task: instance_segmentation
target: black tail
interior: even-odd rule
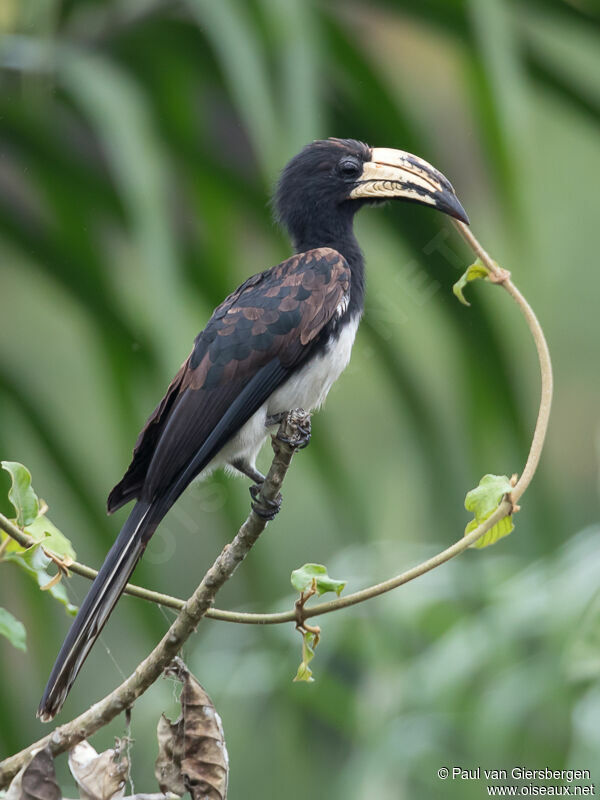
[[[80,669],[120,596],[159,521],[150,504],[138,501],[130,514],[82,604],[57,657],[38,709],[37,715],[43,721],[50,721],[60,710]]]

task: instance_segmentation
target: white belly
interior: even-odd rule
[[[267,403],[267,413],[271,415],[301,407],[307,411],[315,410],[323,404],[330,389],[349,363],[351,352],[360,318],[356,315],[351,321],[344,326],[337,340],[331,342],[323,353],[312,359],[274,392]]]
[[[349,363],[352,348],[361,316],[357,314],[343,328],[338,338],[330,343],[323,353],[313,359],[293,375],[273,393],[267,402],[251,417],[234,437],[225,446],[209,466],[213,469],[241,458],[254,465],[256,457],[269,431],[266,427],[266,417],[301,407],[307,411],[318,409],[324,402],[330,389]]]

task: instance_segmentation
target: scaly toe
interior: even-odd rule
[[[256,502],[264,484],[262,483],[255,483],[249,487],[249,492],[253,500]]]
[[[256,493],[251,493],[255,501],[252,504],[252,508],[257,515],[268,521],[273,520],[281,508],[282,500],[282,496],[280,492],[274,500],[258,499],[259,493],[262,486],[257,487],[256,485],[250,488],[252,489],[257,489]]]

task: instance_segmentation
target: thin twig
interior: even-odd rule
[[[525,467],[515,487],[511,493],[512,499],[516,503],[528,487],[537,469],[547,432],[549,422],[553,392],[553,378],[552,365],[548,346],[539,322],[531,307],[509,278],[503,285],[505,289],[518,304],[526,320],[534,339],[537,350],[541,375],[541,390],[540,405],[532,442]]]
[[[0,763],[0,788],[6,786],[37,749],[48,746],[54,755],[64,752],[88,737],[127,708],[157,680],[205,615],[218,591],[232,575],[255,543],[266,526],[266,520],[252,510],[232,542],[225,546],[160,642],[150,654],[118,688],[72,721],[58,727],[45,737]],[[274,457],[257,502],[267,505],[276,499],[296,448],[288,441],[294,441],[300,425],[306,425],[307,414],[299,411],[288,414],[281,424],[277,436],[273,438]]]
[[[553,373],[549,349],[541,326],[532,308],[511,280],[510,274],[497,265],[477,240],[468,226],[456,220],[455,225],[463,237],[490,272],[498,277],[498,281],[515,301],[525,318],[534,339],[539,361],[541,377],[541,394],[539,410],[531,446],[524,469],[515,487],[511,493],[512,501],[516,503],[529,485],[537,469],[548,427],[553,391]]]
[[[128,583],[124,591],[130,595],[151,601],[161,605],[179,610],[186,604],[184,600]],[[24,548],[28,548],[40,542],[16,526],[11,520],[0,514],[0,528]],[[91,580],[97,576],[98,571],[84,564],[77,562],[72,562],[66,567],[69,571]],[[41,540],[42,547],[46,553],[43,540]]]

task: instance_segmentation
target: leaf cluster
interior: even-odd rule
[[[30,471],[18,462],[0,461],[0,474],[8,477],[0,482],[0,512],[31,538],[32,544],[27,547],[22,546],[4,532],[0,530],[0,564],[14,563],[36,582],[42,591],[46,591],[63,605],[67,613],[73,615],[77,609],[69,600],[64,585],[60,582],[63,573],[75,559],[76,555],[71,543],[47,516],[47,504],[34,492]],[[6,608],[0,608],[0,634],[6,637],[17,649],[26,650],[26,635],[24,625]],[[48,570],[53,566],[58,568],[53,576]]]

